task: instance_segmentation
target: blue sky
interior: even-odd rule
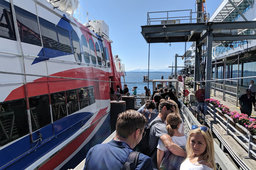
[[[158,11],[180,10],[183,9],[191,9],[195,11],[196,6],[195,4],[196,0],[121,0],[80,0],[80,3],[78,11],[75,16],[83,23],[87,22],[87,17],[86,13],[88,12],[88,16],[89,20],[104,20],[109,26],[110,39],[113,41],[112,48],[113,55],[118,55],[121,59],[125,66],[126,71],[141,69],[147,69],[148,63],[147,59],[148,55],[148,45],[143,37],[141,33],[141,26],[146,24],[147,16],[147,12]],[[174,58],[175,54],[184,55],[185,47],[184,43],[172,43],[171,46],[167,43],[158,43],[156,44],[151,44],[151,52],[150,69],[157,70],[168,69],[168,66],[174,64]],[[221,4],[222,0],[206,0],[206,10],[211,16],[220,4]],[[178,61],[178,65],[183,65],[183,60],[179,59]]]

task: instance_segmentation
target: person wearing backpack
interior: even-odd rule
[[[175,109],[176,106],[172,103],[169,101],[163,100],[159,105],[159,113],[157,117],[149,124],[150,129],[149,136],[149,141],[148,146],[149,144],[148,151],[149,155],[152,159],[154,168],[157,168],[157,146],[159,138],[166,147],[167,149],[175,155],[185,157],[186,155],[185,151],[179,146],[172,141],[171,137],[167,138],[165,134],[168,134],[166,127],[166,122],[165,124],[166,118],[170,113],[174,113]],[[161,137],[164,136],[163,138]]]
[[[96,145],[89,150],[86,157],[85,170],[130,170],[134,169],[139,170],[153,170],[153,166],[151,158],[147,156],[142,153],[134,152],[133,149],[140,141],[142,138],[145,126],[147,121],[144,115],[134,110],[128,110],[121,113],[118,116],[116,124],[116,135],[113,140],[108,143],[104,144],[100,144]]]

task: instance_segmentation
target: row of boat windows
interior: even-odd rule
[[[246,77],[255,76],[256,74],[256,62],[248,62],[244,63],[240,63],[238,67],[238,64],[226,64],[225,71],[224,73],[224,66],[217,66],[216,73],[215,72],[215,65],[213,65],[213,79],[215,79],[215,73],[217,79],[223,79],[225,76],[225,79],[229,78]],[[250,83],[251,80],[254,80],[256,83],[256,78],[244,78],[246,79],[241,79],[238,81],[240,86],[248,87]],[[236,85],[238,84],[234,81],[227,81],[224,83],[229,84]],[[221,83],[220,81],[219,83]]]
[[[221,44],[214,48],[213,49],[213,56],[218,56],[224,53],[229,51],[230,50],[234,50],[236,48],[241,48],[245,46],[243,45],[247,45],[248,42],[245,40],[243,41],[236,41],[224,44]],[[247,34],[243,34],[246,35],[251,35],[255,33],[249,33]]]
[[[43,45],[44,47],[68,53],[74,53],[77,57],[78,62],[82,62],[83,53],[85,53],[85,49],[87,48],[89,43],[89,48],[94,54],[94,51],[101,52],[102,58],[99,56],[97,56],[99,66],[102,65],[102,59],[105,63],[109,58],[108,53],[108,49],[103,47],[102,43],[100,41],[100,45],[96,41],[94,45],[94,41],[90,38],[88,43],[86,39],[83,35],[79,38],[75,31],[69,31],[59,26],[49,22],[46,20],[37,16],[27,11],[15,6],[16,17],[21,41],[27,43],[35,45],[42,46],[41,41],[39,28],[38,24],[39,22],[40,27]],[[16,40],[16,38],[12,15],[10,8],[10,4],[4,0],[0,0],[0,37],[7,38],[12,40]],[[92,63],[96,64],[96,62],[94,63],[94,59],[92,59]],[[88,64],[88,59],[84,61]],[[82,47],[82,52],[80,51]]]
[[[34,131],[47,125],[51,123],[51,117],[53,118],[53,122],[66,116],[72,114],[77,111],[96,102],[95,100],[93,87],[85,87],[77,89],[55,93],[48,95],[37,96],[29,98],[30,115],[31,119],[32,131]],[[0,103],[0,147],[12,141],[29,133],[29,128],[27,112],[26,107],[26,99],[18,99],[20,100],[9,101]],[[51,116],[51,112],[49,103],[51,103],[52,109],[52,114]],[[51,99],[51,102],[48,101]]]

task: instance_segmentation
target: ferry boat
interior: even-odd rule
[[[123,74],[120,61],[113,57],[111,47],[111,41],[108,35],[108,26],[102,21],[91,21],[86,26],[80,23],[65,11],[61,11],[59,7],[69,10],[72,5],[77,5],[77,1],[25,0],[0,0],[0,108],[0,169],[65,169],[75,167],[85,156],[90,147],[102,141],[110,134],[110,88],[121,86],[120,79]]]

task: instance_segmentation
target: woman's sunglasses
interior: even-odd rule
[[[193,129],[201,128],[199,129],[205,132],[209,129],[205,126],[192,125],[192,128],[190,129],[195,130]]]

